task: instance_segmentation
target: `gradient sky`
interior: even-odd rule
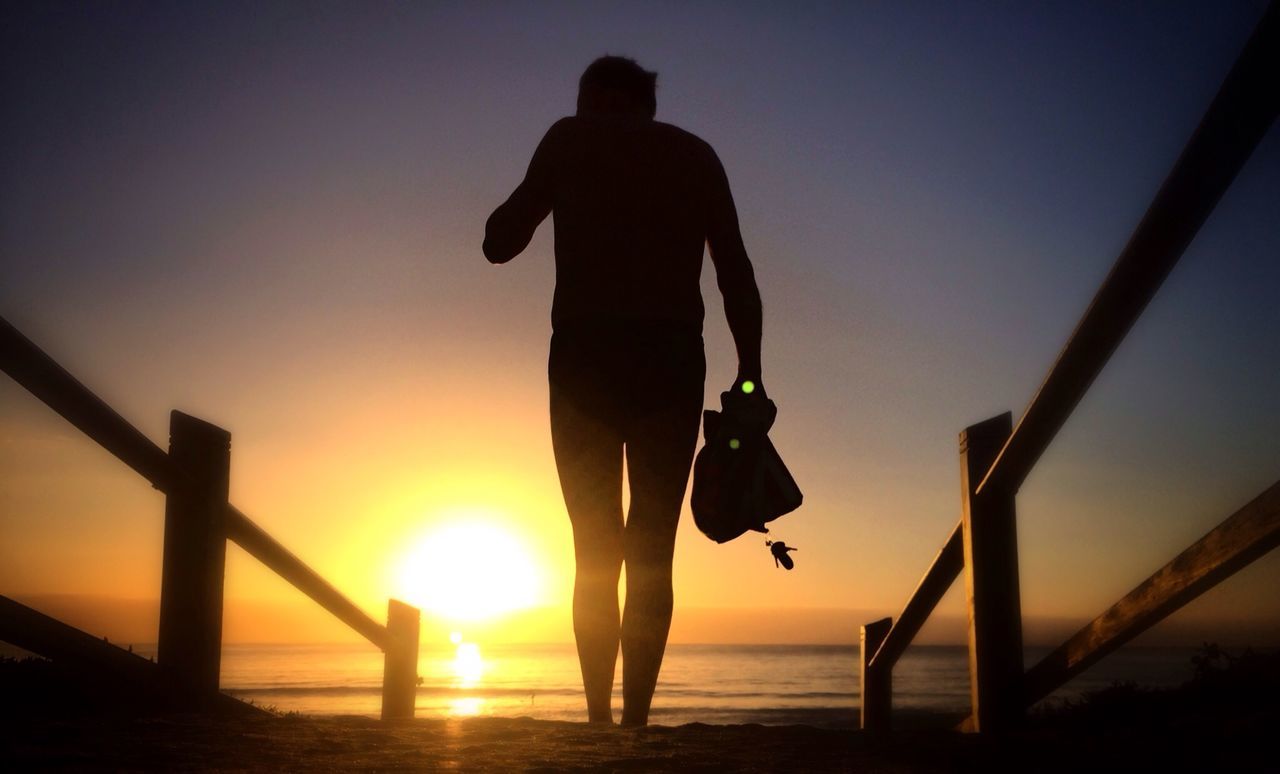
[[[628,54],[659,73],[658,117],[700,135],[716,148],[728,172],[765,304],[764,379],[781,412],[772,437],[806,493],[806,506],[777,524],[775,535],[800,548],[795,573],[777,571],[756,537],[717,547],[684,518],[675,563],[677,607],[843,608],[895,616],[960,514],[956,436],[966,425],[1025,406],[1204,112],[1266,3],[1247,2],[770,4],[688,3],[6,4],[0,29],[0,312],[162,446],[172,407],[200,416],[233,432],[232,501],[377,616],[390,595],[412,596],[400,571],[426,531],[461,520],[486,519],[511,532],[542,568],[541,599],[562,619],[572,579],[570,537],[551,457],[544,378],[553,272],[549,222],[515,263],[493,268],[479,252],[484,220],[518,182],[543,131],[573,108],[579,72],[601,53]],[[1022,491],[1018,504],[1024,614],[1084,623],[1277,478],[1280,463],[1280,136],[1273,128]],[[8,379],[0,383],[0,594],[157,595],[164,498]],[[1280,556],[1268,556],[1182,612],[1182,619],[1280,622]],[[257,601],[304,605],[298,594],[232,547],[227,580],[228,608]],[[709,404],[735,375],[732,349],[709,261],[704,271]],[[838,638],[854,642],[862,613],[829,621]],[[942,610],[961,612],[955,589]]]

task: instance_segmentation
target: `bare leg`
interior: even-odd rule
[[[688,401],[645,418],[626,447],[632,498],[623,539],[627,572],[626,599],[621,638],[623,661],[623,725],[646,725],[669,631],[673,604],[672,563],[675,537],[697,436],[701,397],[698,393],[696,403]]]
[[[612,723],[611,696],[619,644],[618,582],[623,558],[621,497],[622,485],[622,438],[588,416],[559,392],[553,384],[551,406],[553,446],[566,506],[573,526],[576,566],[573,606],[574,629],[590,722]]]

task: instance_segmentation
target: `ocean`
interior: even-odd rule
[[[859,703],[858,648],[850,645],[712,645],[672,644],[668,648],[649,720],[656,724],[715,723],[808,724],[823,727],[856,727]],[[442,648],[424,648],[420,654],[417,717],[520,716],[553,720],[585,720],[585,704],[573,645],[480,645],[464,642]],[[223,650],[222,689],[237,697],[284,712],[323,715],[379,715],[383,656],[367,644],[336,645],[226,645]],[[894,709],[922,713],[965,713],[968,707],[967,649],[962,646],[912,646],[894,670]],[[1191,648],[1128,648],[1115,653],[1053,695],[1068,699],[1124,680],[1152,687],[1176,686],[1191,677]],[[1025,661],[1030,666],[1047,653],[1047,649],[1027,648]],[[620,710],[620,668],[614,710]]]

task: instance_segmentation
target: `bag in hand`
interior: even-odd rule
[[[691,505],[696,525],[707,536],[719,543],[727,542],[749,530],[768,532],[765,524],[800,507],[804,496],[767,436],[777,414],[776,404],[766,397],[743,395],[730,391],[721,394],[722,411],[704,410],[704,446],[694,462]]]

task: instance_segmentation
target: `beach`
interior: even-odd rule
[[[1038,706],[1019,729],[1003,735],[954,732],[959,714],[895,706],[892,732],[871,734],[854,727],[819,727],[813,724],[685,723],[633,728],[534,718],[526,715],[434,716],[388,722],[356,714],[305,714],[257,704],[257,710],[235,716],[159,713],[143,702],[132,702],[128,687],[61,672],[46,661],[5,661],[0,706],[0,770],[139,771],[741,771],[1096,771],[1169,770],[1275,771],[1274,730],[1280,719],[1274,698],[1280,691],[1280,651],[1200,659],[1195,677],[1175,688],[1150,688],[1122,682],[1073,700]]]
[[[230,720],[210,720],[193,716],[159,719],[70,721],[29,726],[11,742],[6,755],[19,768],[33,766],[69,769],[234,770],[286,769],[307,771],[368,770],[578,771],[684,771],[715,770],[770,771],[802,765],[803,770],[831,771],[848,770],[857,757],[851,735],[800,726],[785,727],[693,725],[637,729],[515,718],[481,718],[446,720],[416,720],[389,724],[362,717],[302,718],[291,717]]]
[[[369,771],[676,772],[911,772],[988,771],[998,767],[1016,771],[1149,770],[1159,766],[1181,771],[1201,765],[1211,770],[1266,771],[1271,716],[1251,723],[1142,726],[1141,722],[1091,730],[1068,726],[1034,727],[1006,738],[988,738],[940,729],[899,730],[878,739],[856,731],[789,726],[687,724],[632,729],[520,718],[480,718],[384,722],[362,717],[273,717],[226,719],[191,716],[14,721],[0,731],[0,760],[7,770],[120,771]]]
[[[1147,770],[1275,771],[1273,732],[1280,719],[1274,697],[1280,693],[1280,652],[1226,654],[1205,650],[1192,679],[1174,688],[1149,688],[1121,682],[1076,699],[1034,709],[1020,728],[1004,735],[956,733],[957,714],[895,707],[892,732],[872,735],[852,727],[821,727],[811,724],[713,723],[695,722],[633,728],[534,718],[520,714],[425,718],[387,722],[363,715],[284,712],[258,704],[258,711],[237,716],[160,713],[131,699],[127,689],[63,673],[44,661],[4,662],[0,709],[0,771],[310,771],[747,772],[875,772]]]

